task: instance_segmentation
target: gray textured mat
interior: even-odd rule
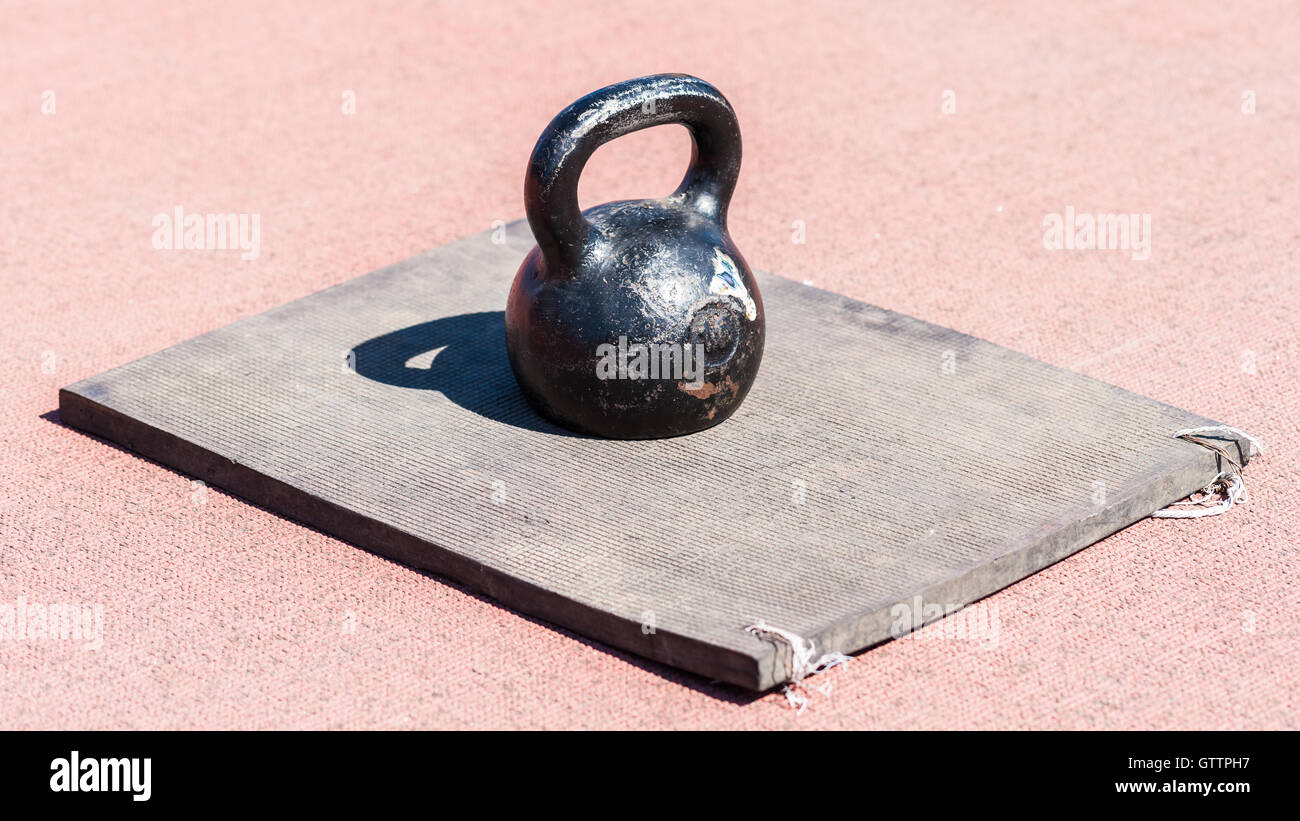
[[[758,275],[768,314],[768,345],[757,383],[734,419],[691,437],[647,442],[605,441],[572,436],[535,416],[518,393],[505,358],[501,312],[513,275],[533,240],[523,222],[510,225],[506,245],[479,234],[186,342],[63,389],[59,403],[63,421],[376,552],[456,579],[506,604],[647,657],[750,688],[764,689],[786,679],[789,653],[744,631],[759,620],[814,640],[818,650],[851,652],[890,638],[891,607],[916,596],[950,607],[971,602],[1046,566],[1206,484],[1218,471],[1216,455],[1171,434],[1210,421],[982,341],[777,277]]]

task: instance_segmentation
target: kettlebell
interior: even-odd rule
[[[575,101],[552,120],[535,145],[525,179],[525,213],[537,243],[517,271],[504,313],[508,358],[525,398],[542,416],[579,433],[618,439],[645,439],[684,435],[708,428],[731,417],[746,396],[758,372],[766,336],[762,299],[751,271],[728,234],[726,216],[741,162],[741,139],[734,109],[715,87],[689,74],[659,74],[610,85]],[[663,123],[686,126],[694,142],[690,164],[678,189],[665,198],[611,202],[581,211],[576,190],[585,162],[599,146],[619,136]]]

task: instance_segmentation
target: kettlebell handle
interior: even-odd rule
[[[545,259],[573,265],[582,253],[590,227],[578,204],[577,184],[588,158],[604,143],[637,130],[664,124],[683,124],[692,136],[692,156],[688,170],[673,196],[680,197],[702,215],[717,222],[725,230],[727,208],[738,178],[741,156],[741,140],[736,115],[727,100],[714,86],[698,78],[683,74],[659,74],[614,84],[582,97],[558,114],[542,133],[534,149],[525,181],[525,203],[529,223]]]

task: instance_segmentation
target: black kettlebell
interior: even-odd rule
[[[603,437],[629,439],[669,437],[699,431],[727,419],[743,401],[757,373],[763,352],[765,324],[762,300],[750,270],[728,234],[726,216],[741,162],[741,139],[734,111],[716,87],[690,75],[662,74],[611,85],[579,99],[553,119],[535,145],[525,182],[526,214],[537,243],[517,272],[505,312],[506,343],[512,368],[527,399],[543,416],[573,430]],[[691,163],[677,191],[663,199],[618,201],[580,211],[577,184],[586,161],[599,146],[619,136],[651,126],[675,123],[686,126],[694,140]]]

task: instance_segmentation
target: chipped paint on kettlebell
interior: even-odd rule
[[[756,303],[750,295],[744,284],[734,261],[719,249],[715,249],[714,274],[710,287],[710,292],[714,294],[736,297],[745,307],[746,318],[752,321],[757,318],[757,310]]]

